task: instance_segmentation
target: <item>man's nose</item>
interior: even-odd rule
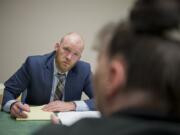
[[[70,53],[65,57],[70,60],[71,59],[73,58],[73,54],[71,53]]]

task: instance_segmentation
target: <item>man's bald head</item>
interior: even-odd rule
[[[84,42],[82,36],[81,37],[78,33],[74,32],[72,32],[67,34],[62,38],[60,43],[62,44],[66,42],[71,42],[73,44],[78,45],[81,49],[82,47],[82,52],[84,49]]]

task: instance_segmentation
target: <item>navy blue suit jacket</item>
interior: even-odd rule
[[[53,65],[55,55],[55,52],[50,53],[45,55],[33,56],[28,57],[25,62],[17,72],[5,82],[5,87],[3,100],[2,105],[3,105],[8,101],[14,99],[16,99],[23,91],[27,89],[27,96],[25,100],[26,103],[32,105],[41,105],[49,103],[52,89],[53,79],[53,74],[54,70]],[[67,101],[72,101],[79,100],[82,98],[81,97],[83,90],[90,99],[85,101],[85,102],[92,111],[94,108],[92,88],[91,73],[90,66],[87,62],[79,61],[68,73],[66,80],[64,100]]]

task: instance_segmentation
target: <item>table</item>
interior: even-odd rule
[[[10,114],[9,114],[5,112],[1,112],[0,110],[0,135],[30,135],[38,129],[51,122],[49,121],[16,121],[15,119],[10,117]]]

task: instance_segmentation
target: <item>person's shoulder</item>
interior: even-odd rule
[[[95,135],[99,135],[99,133],[106,135],[112,134],[112,130],[113,132],[113,134],[116,135],[122,134],[123,135],[128,134],[132,135],[136,134],[132,132],[144,133],[148,133],[148,130],[143,130],[144,126],[142,126],[142,121],[141,123],[137,123],[137,120],[132,118],[125,117],[121,118],[115,117],[110,117],[108,118],[102,117],[100,118],[85,118],[78,121],[72,125],[70,126],[52,125],[48,125],[37,132],[36,133],[35,135],[44,135],[49,134],[58,135],[62,134],[84,135],[90,135],[94,134]],[[146,123],[146,126],[149,125],[149,123]]]
[[[91,68],[89,63],[84,61],[78,61],[74,67],[73,66],[72,71],[74,71],[81,74],[86,75],[90,73],[91,72]]]
[[[40,55],[32,55],[27,57],[27,59],[34,59],[32,60],[41,59],[45,59],[50,57],[54,55],[54,52],[49,53]]]
[[[89,63],[81,60],[77,62],[76,66],[82,68],[90,68],[90,63]]]
[[[53,58],[55,54],[56,53],[52,52],[50,53],[49,53],[41,55],[36,55],[28,56],[26,59],[26,63],[31,63],[34,62],[32,63],[37,62],[44,62],[48,61],[48,60]]]
[[[40,129],[41,130],[36,131],[34,135],[47,135],[51,134],[55,135],[66,134],[83,135],[88,134],[88,132],[93,132],[94,130],[94,126],[93,126],[98,120],[99,122],[99,120],[92,118],[86,118],[84,119],[83,119],[70,126],[59,125],[55,125],[49,124]]]
[[[67,133],[68,130],[66,129],[69,127],[59,125],[49,124],[47,125],[46,125],[40,129],[33,133],[35,134],[32,135],[50,135],[48,134],[59,135],[61,133]]]
[[[118,124],[114,124],[114,120],[110,118],[106,118],[102,117],[103,118],[84,118],[78,121],[71,126],[71,131],[70,129],[69,134],[80,135],[85,135],[83,134],[89,135],[93,135],[91,134],[98,135],[100,134],[98,133],[102,133],[104,135],[109,134],[107,135],[112,134],[112,131],[115,130],[116,130],[115,133],[118,129],[119,131],[119,126],[116,125]],[[117,127],[114,127],[115,126]]]

